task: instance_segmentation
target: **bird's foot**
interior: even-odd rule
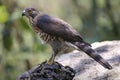
[[[54,59],[52,58],[51,58],[46,62],[49,64],[53,64],[54,63]]]
[[[54,62],[55,57],[53,53],[52,55],[48,61],[46,62],[49,64],[53,64]]]

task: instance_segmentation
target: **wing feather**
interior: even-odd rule
[[[73,42],[76,41],[83,41],[83,40],[81,36],[76,30],[71,27],[71,25],[60,19],[49,16],[45,14],[43,15],[41,15],[37,17],[37,27],[43,31],[44,32],[54,36],[59,37],[65,40]]]

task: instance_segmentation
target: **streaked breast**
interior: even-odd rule
[[[38,33],[39,37],[46,43],[47,43],[52,40],[56,39],[56,37],[50,35],[41,31],[39,32]]]

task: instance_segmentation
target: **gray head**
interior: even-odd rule
[[[23,16],[30,17],[34,18],[35,17],[39,14],[39,11],[37,9],[33,8],[27,8],[23,10],[22,15]]]

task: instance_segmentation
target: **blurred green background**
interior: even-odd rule
[[[43,12],[53,16],[58,17],[64,20],[72,25],[78,31],[79,31],[84,38],[87,42],[92,43],[96,41],[113,40],[119,40],[120,38],[120,26],[119,28],[120,22],[120,0],[69,0],[0,0],[0,80],[16,80],[16,79],[19,75],[32,67],[49,58],[52,52],[50,47],[48,46],[50,45],[42,45],[38,37],[31,28],[26,18],[21,16],[21,14],[24,8],[29,7],[34,7],[38,9]]]

